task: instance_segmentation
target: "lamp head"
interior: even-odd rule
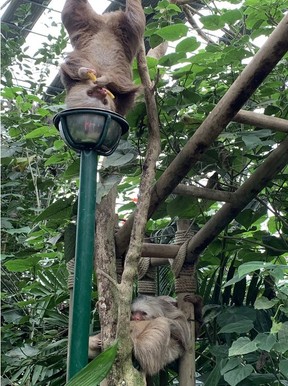
[[[121,136],[127,132],[129,128],[128,122],[120,115],[114,112],[97,108],[75,108],[64,110],[56,115],[53,120],[54,124],[59,131],[61,136],[67,144],[76,151],[89,150],[95,150],[97,154],[107,156],[113,153],[116,149],[119,143]]]

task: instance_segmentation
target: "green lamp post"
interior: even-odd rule
[[[78,200],[77,226],[76,237],[74,287],[72,301],[72,310],[69,325],[68,364],[67,377],[68,381],[88,363],[88,347],[90,316],[94,245],[97,177],[97,165],[98,155],[110,156],[116,149],[122,135],[128,131],[129,127],[127,121],[119,114],[101,109],[85,108],[64,110],[56,115],[53,121],[65,142],[74,150],[80,152],[80,184]]]

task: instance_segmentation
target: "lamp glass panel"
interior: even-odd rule
[[[105,117],[100,115],[88,114],[75,114],[66,116],[67,122],[67,126],[69,127],[69,131],[71,136],[75,142],[86,143],[97,143],[101,135],[105,122]]]
[[[118,141],[122,133],[122,128],[120,124],[114,120],[111,120],[108,128],[106,138],[105,137],[104,145],[108,147],[108,148],[112,148]]]

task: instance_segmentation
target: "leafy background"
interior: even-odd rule
[[[63,93],[48,101],[43,97],[47,78],[52,68],[58,66],[68,49],[66,32],[62,29],[58,35],[48,37],[49,44],[45,43],[31,58],[24,39],[2,39],[2,270],[2,385],[65,385],[69,298],[66,263],[73,255],[79,164],[79,157],[66,147],[52,123],[52,116],[62,108]],[[204,252],[198,266],[198,291],[204,299],[204,324],[196,344],[197,383],[205,385],[288,385],[287,258],[287,221],[288,193],[286,168],[266,187]],[[146,7],[149,20],[145,35],[153,47],[164,39],[169,41],[169,52],[158,61],[152,58],[148,60],[150,76],[157,84],[156,95],[160,121],[162,152],[156,168],[159,177],[257,51],[258,38],[265,38],[271,33],[287,9],[287,1],[256,0],[198,3],[192,10],[203,35],[196,34],[189,23],[184,24],[183,14],[178,6],[162,0],[155,9]],[[193,167],[183,182],[232,192],[250,176],[267,155],[284,137],[284,133],[255,128],[231,122],[213,145]],[[147,143],[147,119],[143,97],[139,96],[137,103],[127,118],[130,125],[129,139],[123,140],[117,151],[102,163],[98,200],[118,181],[117,205],[120,220],[124,220],[135,208],[142,164]],[[169,243],[173,241],[177,218],[190,218],[194,227],[199,228],[221,207],[221,203],[195,198],[171,195],[147,224],[147,232],[154,243]],[[244,107],[249,110],[288,119],[287,83],[288,70],[287,54]],[[168,267],[158,270],[158,293],[173,293],[173,279]],[[177,384],[177,368],[169,368],[165,384]],[[15,76],[15,65],[20,68],[29,86],[23,87]],[[28,2],[18,10],[19,23],[24,20],[31,7]],[[91,329],[98,330],[98,317],[92,313]],[[97,292],[94,288],[92,307],[97,299]],[[139,81],[135,64],[134,68],[135,82]]]

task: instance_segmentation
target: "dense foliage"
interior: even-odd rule
[[[57,36],[48,36],[46,43],[30,58],[24,40],[11,37],[2,41],[2,199],[2,385],[64,385],[65,379],[68,315],[67,262],[73,255],[79,164],[79,157],[66,147],[52,123],[52,118],[63,102],[62,94],[49,102],[43,98],[47,76],[60,62],[68,49],[66,33],[62,29]],[[196,347],[198,382],[207,385],[288,385],[288,329],[287,276],[288,224],[285,215],[288,205],[287,170],[283,170],[207,248],[200,259],[198,273],[199,292],[204,300],[204,325]],[[151,77],[157,85],[156,93],[161,129],[162,152],[157,167],[158,177],[164,171],[257,51],[257,45],[273,31],[287,9],[287,1],[255,0],[201,3],[189,9],[200,29],[199,35],[190,25],[178,5],[161,0],[155,10],[146,8],[150,21],[145,35],[153,47],[164,39],[169,41],[169,52],[158,61],[149,57],[148,63]],[[241,185],[284,137],[283,133],[230,123],[213,145],[194,166],[182,183],[210,187],[232,192]],[[119,216],[124,219],[134,210],[147,138],[147,116],[142,96],[128,116],[130,127],[129,139],[123,140],[117,151],[102,163],[98,195],[99,200],[117,181],[119,193],[117,204]],[[177,218],[190,218],[195,227],[202,227],[223,203],[172,194],[147,224],[147,231],[155,243],[170,243],[173,239]],[[288,59],[287,54],[244,107],[248,110],[257,111],[282,118],[288,119]],[[173,290],[170,273],[162,268],[159,272],[159,287],[162,294]],[[23,24],[30,7],[26,3],[19,11],[19,24]],[[26,82],[24,87],[14,77],[20,70]],[[176,374],[171,371],[169,375],[171,383]],[[135,64],[135,81],[139,80]]]

